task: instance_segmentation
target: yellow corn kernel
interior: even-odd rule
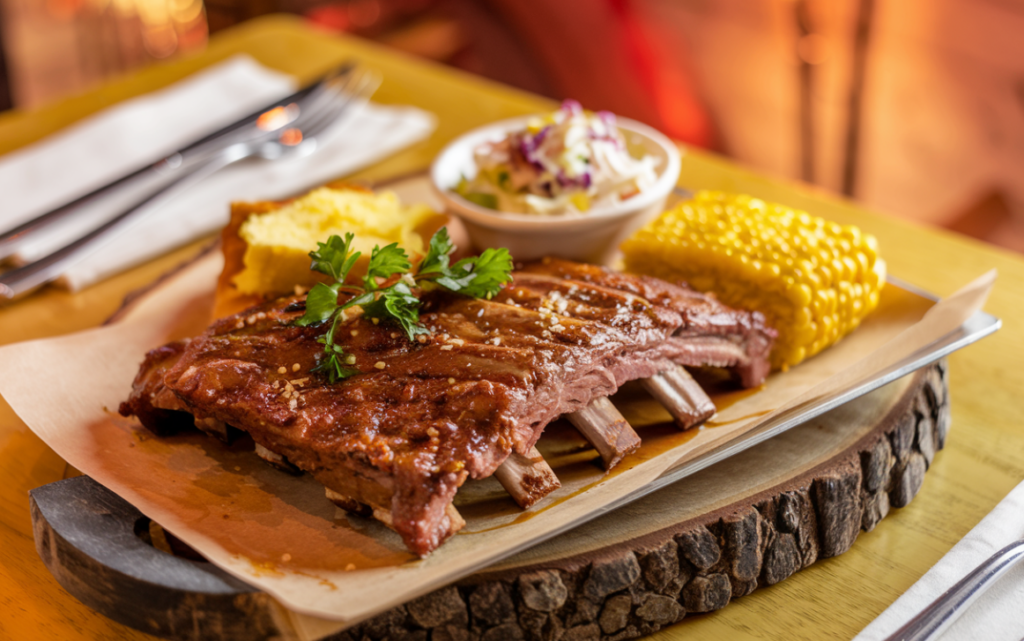
[[[785,370],[825,349],[857,326],[878,304],[880,290],[885,281],[885,263],[878,255],[877,239],[852,226],[843,226],[776,204],[771,204],[749,196],[706,191],[664,213],[628,239],[622,246],[627,270],[673,280],[683,280],[699,291],[712,291],[727,305],[762,312],[779,334],[771,356],[773,367]]]

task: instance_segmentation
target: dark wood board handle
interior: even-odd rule
[[[137,533],[147,529],[150,520],[131,505],[89,477],[81,476],[49,484],[30,491],[30,505],[37,552],[59,583],[80,601],[108,617],[130,627],[169,639],[262,639],[277,636],[279,632],[273,620],[272,609],[276,606],[268,596],[209,563],[182,558],[156,549]]]

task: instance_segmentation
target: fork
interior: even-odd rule
[[[997,580],[1024,558],[1024,539],[1010,544],[998,551],[945,592],[907,623],[887,638],[885,641],[928,641],[936,638],[944,631],[986,590]]]
[[[320,80],[217,131],[209,134],[158,160],[128,173],[99,188],[78,197],[0,234],[0,261],[15,255],[30,237],[80,213],[82,209],[97,202],[118,190],[149,180],[169,177],[199,163],[206,161],[226,145],[251,139],[265,133],[285,127],[297,116],[297,111],[324,91],[324,85],[351,72],[354,67],[351,62],[346,62],[323,76]]]
[[[245,159],[256,157],[269,161],[311,153],[316,149],[317,141],[355,101],[366,101],[379,84],[379,76],[365,71],[351,73],[324,83],[323,90],[303,102],[300,108],[296,102],[288,107],[299,111],[285,116],[293,119],[286,128],[232,139],[229,144],[190,166],[182,167],[174,179],[157,188],[132,205],[82,237],[36,261],[0,275],[0,301],[16,299],[55,279],[69,267],[95,251],[104,239],[110,237],[147,212],[153,210],[177,194],[224,168]]]

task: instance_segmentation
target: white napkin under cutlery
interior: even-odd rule
[[[856,637],[853,641],[880,641],[893,633],[926,607],[954,584],[1000,549],[1024,537],[1024,482],[1015,488],[973,529],[915,584]],[[1024,563],[1013,568],[990,587],[946,630],[937,638],[941,641],[1021,641],[1024,637]]]
[[[0,189],[5,203],[0,212],[0,230],[9,229],[145,164],[152,163],[188,143],[294,91],[296,85],[291,77],[266,69],[245,55],[233,57],[164,89],[111,107],[35,144],[0,157]],[[384,106],[370,103],[346,113],[345,122],[318,141],[315,154],[270,162],[256,159],[228,167],[140,219],[66,272],[58,283],[75,291],[222,228],[229,218],[229,203],[238,200],[267,200],[287,197],[365,167],[429,136],[437,125],[434,115],[412,107]],[[124,191],[98,207],[92,207],[26,243],[15,257],[18,262],[30,262],[73,240],[135,200],[141,188]]]

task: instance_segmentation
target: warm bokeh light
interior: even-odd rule
[[[257,127],[264,131],[275,131],[294,119],[297,109],[295,103],[287,106],[279,106],[262,113],[257,120]]]
[[[348,15],[353,25],[358,28],[364,28],[376,23],[380,16],[381,10],[378,0],[353,0],[348,6]]]
[[[91,15],[102,16],[110,12],[114,18],[124,21],[138,21],[142,43],[146,53],[155,58],[165,58],[179,51],[195,50],[206,43],[207,31],[203,0],[47,0],[47,13],[55,19],[69,21],[87,12]]]
[[[81,8],[83,4],[83,0],[47,0],[46,4],[47,12],[52,16],[59,19],[66,20],[72,18]]]
[[[302,130],[295,128],[291,128],[283,131],[280,136],[279,139],[282,144],[289,146],[295,146],[302,142],[303,138]]]
[[[661,126],[665,132],[674,138],[704,147],[711,146],[713,136],[710,123],[692,88],[692,81],[681,67],[673,62],[669,55],[658,46],[651,27],[642,23],[630,10],[627,0],[610,0],[609,4],[623,32],[624,49],[642,83],[650,93]]]

